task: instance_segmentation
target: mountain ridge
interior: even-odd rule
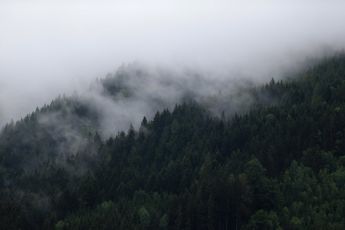
[[[173,108],[159,111],[151,119],[143,118],[139,129],[132,128],[104,140],[98,134],[98,111],[80,101],[62,97],[14,124],[7,125],[0,136],[1,214],[0,224],[7,229],[96,229],[254,229],[342,229],[345,224],[342,217],[345,211],[344,195],[345,161],[344,153],[345,107],[345,55],[337,55],[323,61],[292,79],[284,81],[272,81],[261,87],[246,89],[252,100],[249,108],[242,111],[217,116],[200,102],[194,100],[183,102]],[[86,142],[85,146],[73,148],[73,135],[63,136],[65,130],[77,130],[76,137],[82,132]],[[42,120],[38,114],[56,112],[54,119]],[[66,144],[65,149],[59,150],[61,143]],[[64,131],[59,135],[59,125]],[[50,124],[58,120],[56,127]],[[30,161],[38,164],[31,167]]]

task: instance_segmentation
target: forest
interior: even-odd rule
[[[98,131],[100,117],[85,101],[72,97],[62,96],[18,121],[7,124],[0,133],[0,229],[117,229],[121,230],[140,229],[198,230],[259,229],[345,229],[345,54],[338,54],[324,59],[283,80],[273,80],[261,86],[250,86],[246,91],[254,101],[248,109],[230,114],[215,115],[200,102],[188,98],[171,109],[156,111],[152,119],[143,118],[139,129],[132,127],[108,138],[103,138]],[[107,78],[102,81],[109,94],[114,95],[120,90],[126,90],[120,85],[115,85],[120,81]]]

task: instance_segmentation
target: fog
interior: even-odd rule
[[[113,72],[124,63],[144,63],[152,68],[165,68],[171,70],[187,70],[202,73],[210,81],[238,78],[247,78],[261,83],[273,77],[278,78],[285,72],[297,68],[308,58],[316,58],[345,48],[345,1],[242,1],[192,0],[188,1],[146,0],[138,1],[130,0],[98,1],[100,0],[72,1],[62,0],[58,1],[0,0],[0,124],[19,118],[48,102],[60,94],[71,94],[75,91],[83,91],[94,79],[103,77],[109,72]]]

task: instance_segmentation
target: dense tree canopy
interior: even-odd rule
[[[339,55],[327,59],[292,78],[284,81],[272,81],[261,87],[252,88],[248,91],[255,100],[249,111],[225,117],[214,116],[200,104],[191,101],[177,105],[174,109],[157,112],[152,120],[143,119],[140,130],[130,129],[106,140],[101,140],[96,131],[98,117],[80,101],[67,98],[59,98],[50,105],[38,110],[21,121],[4,127],[0,139],[0,229],[196,229],[345,229],[345,56]],[[77,130],[85,144],[76,147],[57,130],[53,131],[49,120],[41,122],[40,115],[49,112],[68,122],[67,130]]]

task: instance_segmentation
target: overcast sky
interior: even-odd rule
[[[16,119],[32,110],[36,107],[48,102],[59,94],[68,93],[85,86],[96,77],[102,77],[108,72],[112,72],[123,63],[140,62],[172,68],[188,68],[211,72],[215,76],[220,73],[241,73],[245,75],[261,77],[276,73],[281,69],[292,67],[305,58],[319,55],[326,50],[342,50],[345,46],[345,1],[297,1],[293,0],[279,1],[262,1],[172,0],[115,0],[111,1],[101,0],[49,0],[44,1],[26,0],[0,0],[0,123],[12,119]]]

